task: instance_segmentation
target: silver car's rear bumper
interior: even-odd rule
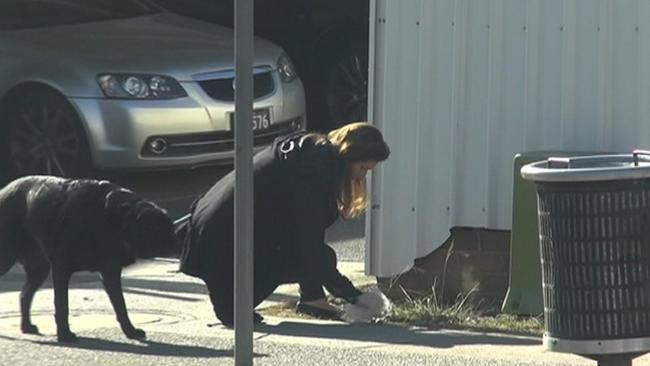
[[[78,112],[87,134],[92,159],[96,168],[111,170],[135,169],[139,170],[173,168],[188,168],[232,160],[233,132],[230,125],[230,116],[234,111],[234,103],[217,101],[211,98],[194,82],[181,83],[189,96],[184,98],[169,100],[128,100],[85,98],[69,98]],[[254,101],[254,110],[268,108],[271,118],[271,128],[255,132],[255,146],[259,147],[269,143],[277,136],[305,127],[305,104],[303,86],[299,79],[287,84],[275,84],[280,86],[272,95]],[[167,145],[163,153],[154,153],[147,147],[156,138],[163,139]]]

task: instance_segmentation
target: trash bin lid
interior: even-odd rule
[[[650,151],[642,150],[635,150],[629,154],[614,154],[568,157],[550,157],[545,160],[525,165],[521,168],[521,176],[527,180],[547,182],[578,182],[641,179],[650,178]]]

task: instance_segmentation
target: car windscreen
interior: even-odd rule
[[[142,0],[0,0],[0,30],[31,28],[72,24],[123,18],[137,17],[160,12],[157,8]]]

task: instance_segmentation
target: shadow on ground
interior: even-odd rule
[[[176,281],[171,278],[167,279],[153,279],[142,277],[122,277],[122,284],[123,292],[140,295],[181,301],[192,302],[203,301],[195,296],[184,296],[187,295],[205,295],[206,300],[208,292],[206,286],[201,283],[181,281]],[[103,291],[103,287],[99,274],[84,272],[75,274],[70,284],[70,291],[77,289],[99,289]],[[20,291],[24,283],[24,273],[9,273],[0,279],[0,293]],[[277,302],[294,302],[298,300],[298,296],[279,293],[274,293],[266,300]],[[40,288],[40,290],[52,289],[52,283],[49,278]]]
[[[179,357],[209,358],[220,357],[233,357],[233,353],[232,349],[218,349],[196,346],[157,342],[149,340],[135,341],[132,343],[126,343],[97,338],[79,337],[78,341],[73,343],[59,343],[54,341],[36,340],[25,340],[4,336],[0,336],[1,339],[27,342],[43,346],[50,346],[60,348],[82,349],[97,351],[126,353],[144,355]],[[259,354],[255,354],[255,357],[265,357],[268,355]]]
[[[122,286],[125,292],[134,289],[140,288],[149,290],[153,289],[164,292],[199,294],[207,294],[207,290],[203,284],[186,281],[180,281],[174,280],[172,275],[167,278],[157,276],[156,278],[136,277],[125,277],[123,274],[122,281]],[[76,272],[73,276],[70,282],[70,289],[103,289],[103,287],[99,273],[91,272]],[[0,293],[6,292],[19,291],[22,289],[25,280],[25,276],[21,269],[7,274],[0,278]],[[39,289],[52,289],[52,283],[51,278],[48,278]]]
[[[163,343],[147,340],[137,343],[123,343],[103,339],[80,337],[77,343],[61,343],[49,341],[33,341],[38,344],[44,345],[101,351],[128,353],[146,355],[184,357],[233,357],[233,350],[222,350],[203,347]]]
[[[469,333],[460,331],[428,331],[424,329],[410,328],[396,325],[378,324],[353,324],[337,323],[331,324],[284,321],[276,325],[261,324],[255,327],[256,332],[299,337],[308,337],[370,342],[405,345],[422,346],[437,348],[449,348],[459,345],[478,345],[482,344],[499,345],[541,345],[541,339],[533,337],[525,337]]]

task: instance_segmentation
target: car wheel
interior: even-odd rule
[[[76,177],[85,175],[90,172],[91,161],[85,134],[81,127],[80,119],[72,107],[63,96],[52,91],[44,91],[40,90],[15,99],[15,103],[8,108],[7,118],[4,122],[3,133],[5,139],[4,154],[7,158],[9,168],[13,176],[21,176],[33,174],[42,174],[69,177]]]
[[[335,60],[331,66],[328,80],[326,93],[327,109],[331,126],[335,128],[350,122],[366,121],[367,117],[368,73],[368,62],[367,55],[362,54],[363,47],[359,47],[346,52]]]

